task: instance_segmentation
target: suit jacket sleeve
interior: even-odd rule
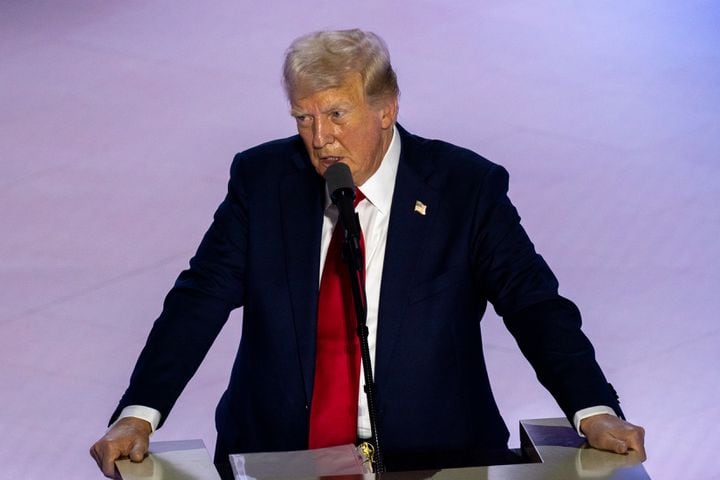
[[[475,234],[475,270],[489,299],[533,367],[539,380],[552,394],[570,421],[579,409],[606,404],[622,415],[614,390],[608,384],[595,359],[593,347],[581,330],[581,316],[575,305],[558,294],[558,282],[541,256],[536,253],[533,245],[520,224],[520,218],[507,196],[508,174],[503,168],[495,165],[487,175],[475,215],[477,225],[482,225]]]
[[[182,272],[165,300],[162,313],[155,322],[135,367],[128,387],[111,419],[111,424],[125,406],[136,404],[156,408],[162,415],[161,426],[178,397],[191,377],[195,373],[228,317],[231,310],[243,305],[245,257],[247,246],[247,214],[241,180],[242,154],[238,154],[233,162],[227,195],[215,213],[213,221],[190,264],[190,268]]]

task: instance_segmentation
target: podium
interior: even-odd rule
[[[383,473],[382,478],[388,480],[438,479],[443,480],[475,479],[484,480],[585,479],[650,480],[636,452],[620,455],[588,448],[565,418],[525,420],[520,421],[521,446],[518,452],[526,462],[506,465],[477,466]],[[219,476],[201,440],[151,442],[149,455],[143,462],[135,464],[127,460],[118,461],[117,465],[123,480],[220,480]],[[274,453],[242,455],[244,479],[291,479],[334,478],[317,465],[297,463],[303,452],[274,452]],[[335,475],[335,478],[365,480],[376,477],[371,474],[344,474]]]

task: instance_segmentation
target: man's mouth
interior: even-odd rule
[[[339,162],[343,157],[337,156],[322,156],[324,157],[320,157],[320,162],[326,167],[328,167],[334,164]]]

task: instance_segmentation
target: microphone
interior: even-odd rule
[[[347,233],[346,234],[351,237],[360,237],[360,227],[358,219],[354,209],[355,189],[350,169],[345,163],[336,163],[329,167],[324,174],[332,203],[337,206],[340,214],[340,219]]]
[[[359,220],[353,204],[355,197],[355,187],[350,169],[345,163],[335,163],[327,169],[324,175],[332,203],[337,206],[340,215],[339,218],[344,228],[346,241],[350,248],[351,264],[362,267],[363,262],[360,246],[361,230]]]

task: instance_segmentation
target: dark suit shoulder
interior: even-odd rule
[[[427,171],[434,179],[431,183],[440,181],[469,186],[475,184],[481,183],[489,176],[498,175],[507,179],[507,172],[502,166],[491,161],[470,149],[437,139],[427,139],[401,130],[403,143],[403,151],[407,153],[406,157],[411,163],[415,159],[418,168]]]
[[[275,155],[284,153],[289,154],[300,151],[301,153],[303,150],[303,144],[300,136],[296,134],[285,138],[276,139],[265,142],[247,149],[244,151],[237,154],[237,156],[241,156],[254,157],[259,155],[262,156],[269,154]]]
[[[309,166],[303,143],[298,134],[288,137],[269,141],[250,148],[235,155],[231,171],[233,175],[242,171],[245,175],[252,172],[263,173],[281,174],[289,169],[304,168]]]

